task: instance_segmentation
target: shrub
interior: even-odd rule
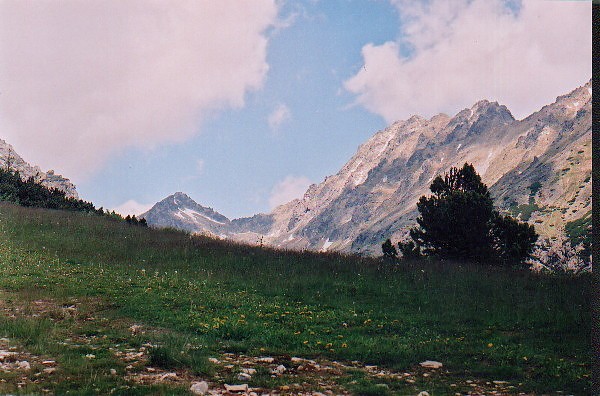
[[[401,242],[398,242],[398,246],[403,258],[406,259],[416,259],[422,257],[420,250],[420,248],[411,240],[410,240],[406,242],[399,241]]]
[[[390,239],[387,239],[382,245],[383,258],[393,260],[397,259],[398,255],[396,248],[393,245]]]

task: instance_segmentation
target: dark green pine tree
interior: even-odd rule
[[[482,181],[472,165],[465,163],[461,169],[453,168],[443,177],[437,176],[429,187],[433,195],[429,197],[422,196],[417,204],[420,215],[417,219],[418,226],[410,230],[410,236],[423,254],[445,259],[457,259],[491,263],[495,262],[512,263],[521,262],[530,255],[537,236],[532,226],[501,215],[494,209],[493,202],[487,187]]]
[[[472,165],[466,164],[461,169],[453,168],[443,177],[439,176],[434,179],[430,187],[433,196],[428,197],[422,196],[417,204],[420,215],[416,220],[420,227],[411,229],[410,236],[421,248],[424,254],[446,259],[462,259],[479,260],[490,257],[492,244],[489,221],[494,211],[493,203],[488,190]]]

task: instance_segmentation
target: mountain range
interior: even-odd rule
[[[249,243],[259,243],[287,249],[352,252],[362,254],[377,254],[385,238],[402,239],[417,217],[416,204],[420,196],[427,194],[430,183],[434,177],[465,163],[472,163],[490,189],[496,205],[502,210],[533,224],[542,236],[553,237],[563,232],[570,223],[591,219],[592,199],[591,177],[592,169],[592,118],[591,111],[592,85],[590,81],[522,120],[516,120],[504,105],[483,100],[451,117],[445,114],[439,114],[429,119],[418,116],[397,122],[378,132],[365,142],[338,173],[310,186],[303,197],[277,207],[271,213],[231,220],[212,209],[203,207],[181,192],[165,198],[143,215],[151,226],[176,228]]]
[[[321,183],[311,185],[302,197],[275,208],[272,212],[244,218],[230,219],[211,208],[204,207],[182,192],[175,193],[159,202],[141,216],[153,227],[169,227],[252,244],[263,244],[286,249],[349,252],[364,254],[379,254],[382,241],[388,238],[396,241],[405,238],[408,228],[416,224],[416,203],[420,196],[428,194],[429,185],[435,176],[445,173],[452,167],[471,162],[490,189],[496,205],[503,211],[531,223],[542,237],[554,237],[570,229],[573,225],[591,227],[592,193],[592,80],[521,120],[516,120],[504,105],[483,100],[451,117],[442,113],[428,119],[418,116],[396,122],[376,133],[362,145],[337,174],[325,178]],[[17,170],[24,178],[33,177],[44,185],[62,190],[70,197],[78,197],[75,186],[65,177],[29,164],[15,152],[12,146],[0,139],[0,167]]]

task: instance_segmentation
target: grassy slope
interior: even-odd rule
[[[86,215],[22,208],[0,203],[0,298],[5,312],[17,306],[31,307],[34,300],[54,307],[40,313],[10,317],[0,318],[0,336],[9,337],[30,353],[56,359],[69,382],[51,377],[25,386],[28,391],[49,390],[60,394],[71,388],[78,393],[162,393],[165,386],[135,386],[123,376],[125,364],[114,356],[118,347],[138,347],[145,343],[163,346],[150,351],[151,365],[182,369],[223,383],[233,378],[207,362],[206,357],[231,352],[255,356],[298,356],[363,362],[402,371],[416,370],[419,362],[429,359],[444,362],[444,374],[416,378],[416,383],[368,378],[357,372],[347,372],[335,381],[341,386],[358,393],[386,392],[384,387],[375,387],[375,382],[387,383],[389,390],[406,395],[424,389],[440,394],[469,389],[466,380],[507,380],[515,390],[534,393],[564,391],[579,394],[589,392],[590,354],[590,299],[591,277],[566,279],[505,270],[434,263],[382,267],[374,261],[334,255],[299,254],[263,250],[187,236],[178,232],[149,230]],[[274,387],[287,381],[260,372],[253,379],[257,385]],[[126,329],[134,323],[158,330],[134,335]],[[77,305],[79,318],[64,317],[64,306]],[[15,391],[15,380],[7,379],[0,391]],[[110,376],[109,368],[118,368],[118,376]],[[83,337],[88,341],[74,345],[77,337]],[[94,359],[85,358],[93,350]]]

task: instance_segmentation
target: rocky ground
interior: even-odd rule
[[[169,370],[151,365],[150,351],[157,346],[149,342],[134,348],[127,341],[106,346],[107,336],[72,334],[66,334],[62,345],[70,349],[92,351],[84,355],[85,359],[93,361],[99,352],[108,349],[115,360],[115,366],[104,373],[115,377],[120,376],[125,384],[113,390],[122,392],[133,386],[139,385],[144,386],[158,385],[188,389],[192,395],[346,395],[351,393],[347,388],[357,382],[351,378],[368,378],[383,395],[388,392],[391,384],[402,382],[409,386],[424,378],[433,383],[450,374],[441,362],[427,361],[414,365],[411,370],[402,372],[371,365],[366,365],[358,361],[345,362],[287,356],[247,356],[243,354],[226,353],[208,358],[215,371],[210,377],[195,375],[187,369]],[[18,339],[0,338],[0,390],[19,389],[30,389],[33,384],[45,394],[53,394],[52,388],[60,381],[69,381],[69,376],[65,376],[63,363],[51,356],[32,353]],[[20,305],[11,299],[4,299],[0,305],[7,320],[27,318],[48,319],[54,322],[67,320],[80,324],[96,323],[100,326],[107,325],[108,319],[95,316],[88,311],[80,310],[78,302],[68,305],[61,305],[49,300],[35,300],[26,305]],[[515,385],[504,381],[492,381],[474,378],[451,384],[448,394],[463,395],[493,395],[518,394]],[[138,324],[130,324],[125,330],[133,337],[152,339],[152,334],[162,330],[148,327]],[[414,386],[414,395],[425,396],[429,393]],[[124,327],[125,323],[112,323],[111,326]],[[264,386],[255,386],[257,377]]]

